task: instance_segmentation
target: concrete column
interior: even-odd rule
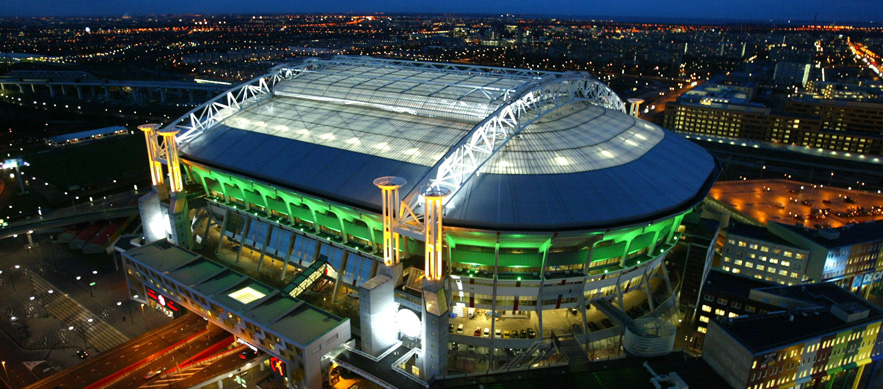
[[[164,89],[160,89],[160,99],[161,103],[166,103],[166,93]]]
[[[36,89],[35,84],[30,84],[32,91],[32,93],[36,93]]]
[[[343,255],[341,259],[341,263],[340,268],[338,271],[338,276],[335,281],[334,286],[332,293],[332,303],[336,299],[336,295],[338,290],[340,281],[344,274],[346,269],[347,263],[349,259],[349,251],[343,251]],[[317,246],[321,246],[318,243]],[[318,258],[318,253],[317,256]]]
[[[189,102],[192,103],[195,101],[194,94],[192,90],[189,90],[188,93],[189,98]]]
[[[206,222],[206,226],[202,235],[204,240],[204,246],[207,246],[208,240],[208,233],[213,220],[213,217],[211,212],[208,207],[206,210],[207,215]]]
[[[108,102],[112,100],[112,95],[110,89],[107,87],[102,87],[104,90],[105,95],[108,101]]]
[[[495,255],[495,262],[494,264],[492,297],[490,337],[491,341],[488,358],[489,362],[489,366],[494,366],[496,342],[497,342],[495,328],[496,323],[495,316],[497,308],[497,298],[498,276],[500,239],[500,235],[498,232],[496,239],[494,257]]]
[[[240,247],[235,260],[235,263],[238,263],[242,252],[244,243],[245,237],[250,227],[251,218],[247,216],[243,216],[244,222],[239,238],[240,242]]]
[[[18,84],[19,90],[20,93],[24,93],[24,85],[22,84]]]
[[[83,98],[83,94],[82,90],[80,86],[75,86],[77,92],[78,98],[78,99],[82,100]]]
[[[5,84],[0,83],[0,91],[5,90]]]
[[[257,271],[260,272],[262,265],[263,260],[273,231],[273,227],[271,223],[267,223],[267,232],[263,244],[261,248],[258,267],[257,266]]]
[[[62,89],[61,90],[63,96],[67,96],[67,93],[66,89],[65,89],[63,84],[61,84],[58,86]]]
[[[297,233],[291,231],[291,238],[287,249],[284,256],[283,262],[283,266],[280,278],[280,282],[284,280],[286,272],[289,259],[293,250],[293,247],[296,241],[297,237]]]
[[[51,84],[47,84],[48,90],[49,88],[50,95],[52,98],[56,97],[56,94],[54,89],[52,85]]]
[[[213,252],[216,255],[219,251],[225,236],[225,231],[231,214],[229,211],[224,214],[224,220],[222,224],[219,236],[219,239],[217,244]]]

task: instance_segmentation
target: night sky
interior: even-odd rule
[[[436,13],[523,14],[559,16],[667,18],[783,21],[792,20],[811,21],[817,16],[819,21],[862,22],[883,22],[883,0],[621,0],[434,0],[321,0],[317,1],[253,0],[54,0],[0,0],[0,16],[110,16],[185,13],[222,14],[230,13],[263,14],[272,13],[376,12],[399,13]]]

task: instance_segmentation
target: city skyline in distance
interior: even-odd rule
[[[843,22],[848,23],[883,23],[883,4],[859,0],[846,0],[838,2],[835,8],[826,0],[786,1],[755,0],[735,1],[679,0],[661,1],[638,0],[615,2],[579,3],[557,0],[542,2],[518,0],[509,1],[470,2],[461,0],[446,2],[422,1],[405,3],[391,0],[373,0],[365,1],[343,0],[332,3],[307,3],[293,4],[262,0],[247,2],[224,0],[193,0],[184,2],[165,0],[146,2],[129,0],[115,1],[102,0],[90,2],[87,7],[62,0],[48,0],[37,3],[18,0],[5,5],[0,12],[0,17],[103,16],[128,16],[162,14],[273,14],[296,13],[442,13],[498,15],[503,14],[528,15],[568,18],[639,18],[649,20],[680,19],[687,20],[762,21],[817,21],[821,23]]]

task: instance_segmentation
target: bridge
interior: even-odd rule
[[[23,93],[43,94],[48,93],[51,97],[55,97],[59,94],[66,96],[75,93],[78,99],[98,98],[110,101],[116,98],[141,103],[157,99],[162,103],[166,103],[171,97],[180,100],[185,100],[194,103],[198,100],[208,100],[232,87],[229,83],[211,82],[204,83],[184,81],[110,80],[97,78],[87,73],[78,71],[12,71],[0,78],[0,91],[11,90]]]
[[[99,209],[71,214],[62,214],[55,216],[50,215],[46,216],[37,216],[11,223],[6,227],[0,230],[0,240],[18,235],[47,229],[58,228],[80,223],[111,219],[131,216],[140,214],[138,206],[127,206],[117,208]]]

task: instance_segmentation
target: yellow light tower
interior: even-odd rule
[[[160,126],[159,124],[145,124],[138,126],[138,129],[144,132],[145,137],[150,170],[152,180],[152,184],[155,190],[164,183],[162,165],[160,159],[160,150],[157,144],[156,139],[157,134],[156,131]]]
[[[158,132],[159,135],[163,137],[163,145],[165,153],[165,159],[167,163],[169,171],[170,190],[173,194],[177,194],[183,190],[183,186],[181,173],[180,162],[178,155],[175,136],[180,130],[163,130]]]
[[[450,194],[451,190],[447,188],[439,186],[428,185],[422,189],[421,194],[425,200],[424,223],[425,245],[425,272],[427,280],[437,281],[442,279],[443,275],[443,237],[444,237],[442,220],[443,210],[443,199]]]
[[[382,208],[383,230],[383,244],[382,242],[384,263],[387,266],[392,266],[400,262],[399,235],[395,230],[400,201],[398,189],[407,182],[404,178],[392,176],[386,176],[377,178],[373,181],[374,185],[378,187],[382,190]]]

